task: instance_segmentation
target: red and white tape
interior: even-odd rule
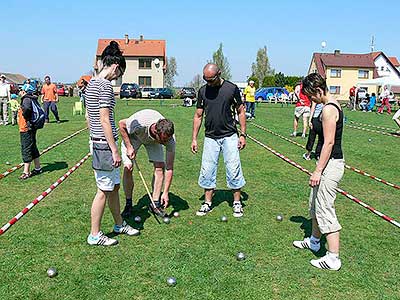
[[[373,213],[379,216],[383,219],[394,225],[399,228],[400,228],[400,223],[396,221],[392,218],[380,212],[374,208],[357,198],[343,190],[339,188],[335,189],[341,194],[353,201],[372,212]],[[253,137],[249,135],[246,136],[256,143],[274,154],[286,162],[297,168],[305,173],[311,176],[311,172],[306,169],[297,163],[291,160],[282,154],[276,151],[270,147],[264,144]]]
[[[380,178],[374,175],[369,174],[365,171],[359,169],[346,164],[345,163],[345,168],[349,170],[353,171],[359,174],[367,177],[374,180],[386,185],[400,190],[400,186],[396,184],[394,184],[386,180]],[[258,128],[263,130],[274,135],[283,139],[304,149],[306,149],[307,148],[303,145],[284,136],[274,132],[270,130],[269,129],[255,123],[250,123],[253,125]]]
[[[30,203],[20,212],[7,223],[0,228],[0,235],[4,234],[7,230],[19,220],[26,214],[35,206],[47,196],[59,185],[64,181],[75,171],[89,158],[91,154],[89,152],[85,157],[80,160],[77,164],[70,169],[47,189],[37,197]]]
[[[70,139],[83,131],[87,129],[88,128],[83,128],[68,136],[64,138],[50,146],[45,149],[41,152],[40,151],[40,155],[42,155],[56,147],[69,139]],[[11,173],[17,170],[23,166],[24,164],[25,163],[21,163],[9,169],[5,172],[1,174],[0,175],[0,179],[4,178],[5,177]]]
[[[346,124],[346,126],[352,128],[369,132],[377,133],[383,135],[395,137],[400,138],[400,135],[384,132],[382,131],[374,130],[362,127]]]
[[[389,131],[396,131],[396,129],[392,128],[385,127],[373,125],[364,123],[360,123],[352,121],[349,122],[356,125],[365,126],[366,126],[374,128],[381,129]]]

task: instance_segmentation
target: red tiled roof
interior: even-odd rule
[[[98,45],[96,53],[97,56],[100,56],[103,51],[106,47],[112,40],[116,41],[119,45],[122,52],[124,56],[135,56],[166,57],[166,44],[165,40],[144,40],[130,39],[126,45],[125,39],[98,39]]]
[[[398,61],[397,57],[388,57],[388,58],[392,64],[396,67],[399,67],[400,65],[399,61]]]
[[[374,58],[376,54],[375,53],[359,54],[348,54],[342,53],[338,54],[330,53],[314,53],[314,57],[318,72],[321,76],[326,77],[326,67],[347,67],[370,68],[374,68],[374,78],[377,77],[377,73],[375,69]]]

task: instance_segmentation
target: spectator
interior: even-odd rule
[[[292,132],[291,136],[296,137],[297,135],[298,121],[301,116],[303,120],[303,127],[302,138],[305,138],[307,130],[308,120],[310,116],[310,109],[311,103],[308,97],[302,93],[301,86],[301,84],[298,84],[295,88],[294,96],[296,100],[296,105],[294,113],[294,119],[293,134]]]
[[[256,91],[254,84],[255,84],[253,80],[250,80],[248,86],[246,86],[246,87],[243,93],[244,93],[244,95],[246,106],[246,111],[249,115],[250,113],[250,119],[254,119],[255,117],[255,89]]]
[[[355,110],[356,110],[356,102],[357,88],[358,87],[354,86],[350,88],[349,93],[350,109]]]
[[[368,112],[372,112],[373,108],[375,107],[376,101],[376,94],[374,93],[372,93],[370,99],[369,97],[369,102],[367,106],[367,110]]]
[[[37,147],[36,138],[36,130],[29,121],[32,119],[32,114],[33,110],[32,106],[32,102],[36,102],[37,105],[40,106],[38,102],[37,97],[30,93],[28,94],[23,89],[20,93],[21,99],[21,103],[20,107],[18,111],[18,122],[20,134],[21,146],[21,150],[22,158],[24,163],[23,172],[19,179],[21,180],[25,180],[32,176],[37,175],[43,172],[41,167],[39,158],[40,154]],[[30,166],[33,160],[35,167],[30,173]]]
[[[29,93],[29,92],[33,92],[34,90],[33,85],[32,87],[30,79],[27,79],[21,89],[26,92]]]
[[[20,105],[16,99],[17,99],[17,95],[12,93],[10,103],[9,101],[12,117],[12,124],[13,126],[17,124],[17,121],[18,111],[20,107]]]
[[[60,120],[57,107],[57,103],[59,99],[58,97],[57,88],[55,84],[51,82],[50,77],[46,75],[45,79],[45,83],[43,86],[41,91],[42,95],[41,101],[42,101],[45,114],[46,123],[49,123],[49,108],[50,108],[54,115],[57,123],[60,123]]]
[[[309,134],[306,146],[307,153],[303,154],[303,158],[306,160],[311,160],[311,155],[312,151],[318,131],[320,131],[320,128],[321,124],[319,120],[319,118],[323,108],[323,104],[316,104],[314,101],[311,106],[311,113],[312,117],[309,123],[310,131],[309,129]]]
[[[390,116],[391,112],[391,106],[389,102],[390,92],[390,91],[386,85],[383,88],[383,90],[380,95],[381,101],[382,101],[381,105],[378,110],[377,112],[381,114],[382,114],[385,107],[387,108],[387,112]]]
[[[365,95],[365,98],[362,99],[359,105],[360,105],[360,109],[364,112],[368,111],[367,110],[368,105],[370,100],[370,96],[367,92]]]
[[[0,125],[8,125],[8,103],[11,99],[10,88],[10,84],[7,83],[5,75],[1,74],[0,77]]]

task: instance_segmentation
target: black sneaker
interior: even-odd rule
[[[167,215],[162,206],[160,201],[154,201],[154,206],[152,201],[149,205],[149,210],[158,216],[163,218],[163,217],[167,216]]]
[[[43,173],[43,169],[41,167],[39,170],[35,169],[31,171],[30,176],[33,176],[38,175],[42,173]]]
[[[199,210],[196,213],[197,216],[204,216],[208,213],[212,211],[211,205],[206,202],[204,202],[201,206]]]

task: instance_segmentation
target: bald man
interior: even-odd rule
[[[216,185],[216,178],[219,156],[222,151],[226,170],[226,179],[227,185],[233,192],[233,217],[243,217],[243,212],[241,198],[241,189],[245,184],[240,161],[239,150],[245,149],[246,141],[246,122],[245,109],[241,97],[239,89],[235,84],[221,78],[221,72],[217,65],[209,63],[203,68],[203,79],[208,83],[201,87],[198,93],[197,109],[194,116],[191,149],[193,153],[197,153],[198,149],[197,137],[202,121],[204,113],[205,115],[205,136],[203,149],[202,162],[198,183],[205,191],[205,200],[195,215],[204,216],[212,210],[212,198]],[[239,136],[236,126],[235,113],[238,113],[241,132]]]

